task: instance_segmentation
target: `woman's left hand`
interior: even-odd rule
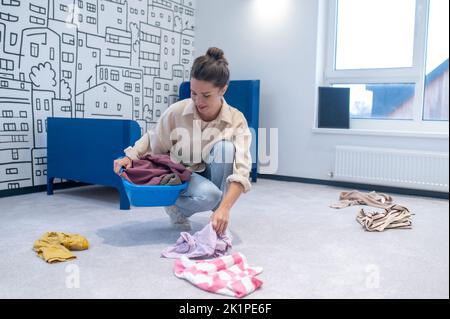
[[[225,232],[227,228],[229,221],[230,210],[225,208],[220,208],[220,207],[212,214],[211,219],[212,225],[214,230],[215,230],[218,235],[223,235]]]

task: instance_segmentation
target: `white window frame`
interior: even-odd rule
[[[326,56],[324,78],[324,86],[330,86],[337,84],[364,84],[415,83],[415,102],[413,108],[413,120],[383,119],[350,119],[350,129],[358,130],[362,130],[410,132],[421,132],[444,133],[448,135],[449,129],[449,121],[423,121],[423,105],[425,90],[424,80],[425,81],[428,18],[429,0],[416,0],[413,63],[412,67],[400,68],[368,69],[342,70],[336,70],[335,65],[337,34],[337,14],[338,0],[330,0],[328,10],[328,24]]]

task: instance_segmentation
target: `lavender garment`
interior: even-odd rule
[[[120,175],[131,183],[138,185],[159,185],[171,174],[175,174],[182,182],[189,181],[191,176],[192,172],[182,164],[176,163],[171,160],[169,155],[153,155],[147,154],[140,159],[132,161],[132,167],[122,171]]]
[[[162,257],[169,258],[179,258],[184,255],[188,258],[216,258],[225,255],[232,246],[232,235],[227,231],[223,236],[218,236],[214,230],[211,222],[200,231],[199,231],[192,235],[186,232],[182,232],[179,237],[174,246],[168,248],[162,252]]]

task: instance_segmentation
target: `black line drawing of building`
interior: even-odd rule
[[[97,41],[85,33],[79,32],[78,35],[78,40],[77,47],[78,52],[77,69],[77,80],[76,82],[77,92],[81,92],[86,90],[91,87],[96,85],[96,76],[94,71],[96,66],[100,64],[101,53],[101,49],[91,46],[90,42],[93,42],[92,45]]]
[[[48,117],[94,117],[114,119],[125,118],[137,121],[143,132],[153,126],[167,107],[178,99],[178,88],[182,81],[189,80],[190,68],[193,62],[195,26],[195,0],[0,0],[0,191],[46,184],[46,121]]]
[[[4,78],[0,78],[0,189],[15,189],[23,187],[33,186],[32,179],[31,155],[29,150],[33,148],[33,131],[31,97],[31,83],[19,80]]]
[[[97,83],[105,82],[116,88],[120,85],[124,85],[119,90],[132,96],[133,100],[131,105],[132,115],[131,119],[141,119],[142,110],[141,106],[143,97],[143,74],[142,70],[116,66],[112,65],[99,65],[96,70],[97,78]]]
[[[124,0],[98,0],[99,7],[98,12],[98,30],[97,34],[101,35],[105,35],[107,33],[106,29],[113,26],[114,28],[125,31],[128,31],[128,27],[127,8],[129,3],[139,2],[139,0],[126,1]]]
[[[104,82],[78,94],[77,95],[77,112],[81,112],[76,117],[93,118],[110,118],[131,119],[132,110],[133,96],[122,92],[110,84],[105,82]]]
[[[33,109],[34,142],[33,148],[47,148],[47,118],[53,116],[53,101],[55,98],[55,92],[50,90],[45,90],[33,89],[32,93]]]

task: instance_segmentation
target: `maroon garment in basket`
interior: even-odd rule
[[[175,174],[181,179],[181,182],[189,181],[191,176],[192,172],[182,164],[175,163],[171,160],[169,155],[153,155],[147,154],[140,159],[132,161],[132,168],[124,169],[120,176],[124,178],[132,184],[141,185],[160,185],[163,178],[168,175]]]

